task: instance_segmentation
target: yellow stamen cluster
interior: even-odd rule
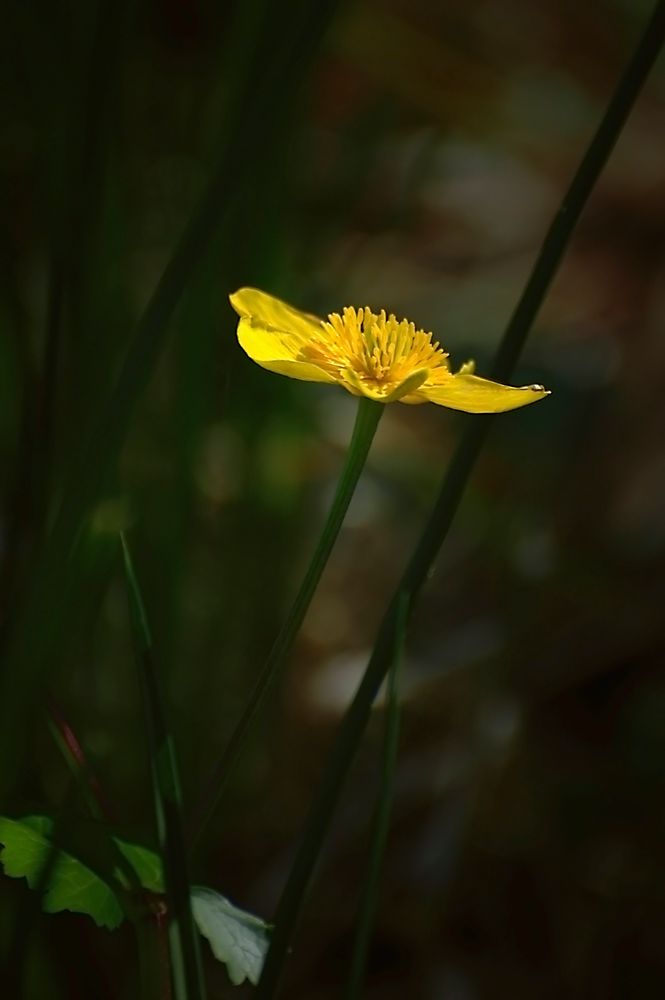
[[[432,338],[432,334],[416,329],[414,323],[406,320],[398,321],[393,314],[387,316],[384,310],[377,314],[366,308],[346,307],[342,314],[332,313],[322,325],[321,341],[311,341],[302,347],[302,356],[333,374],[371,386],[377,391],[389,393],[391,389],[417,370],[442,368],[447,371],[447,355]]]
[[[431,403],[470,413],[497,413],[518,408],[543,398],[549,393],[540,386],[508,386],[477,376],[472,362],[467,362],[455,373],[450,371],[446,354],[428,332],[416,328],[411,322],[365,308],[345,308],[340,315],[334,312],[324,321],[256,288],[244,287],[229,296],[231,303],[239,316],[238,341],[249,357],[269,371],[304,381],[338,384],[350,393],[385,404],[400,401],[406,404]]]

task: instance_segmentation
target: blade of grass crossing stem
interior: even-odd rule
[[[168,904],[170,957],[175,1000],[203,1000],[205,993],[200,957],[198,933],[192,919],[187,857],[183,832],[180,782],[172,736],[166,721],[159,677],[155,666],[152,640],[142,599],[127,542],[121,534],[121,541],[130,608],[133,625],[149,752],[158,838],[163,861]]]
[[[665,34],[665,0],[660,0],[623,74],[548,231],[523,292],[501,340],[492,370],[492,377],[504,382],[510,376],[581,214],[663,45]],[[393,598],[385,615],[366,672],[339,729],[323,777],[309,810],[301,843],[276,912],[271,941],[257,991],[258,1000],[276,997],[284,966],[314,866],[317,861],[345,779],[361,741],[375,695],[389,667],[397,599]],[[396,591],[410,596],[410,610],[444,541],[494,417],[466,417],[466,425],[429,518]]]
[[[252,69],[223,129],[225,144],[221,160],[141,316],[112,393],[85,425],[91,428],[74,465],[48,540],[45,544],[16,622],[0,685],[0,800],[9,790],[19,770],[15,764],[24,751],[28,726],[25,720],[41,689],[41,680],[60,643],[58,606],[71,601],[71,579],[78,571],[74,554],[83,524],[105,486],[126,437],[133,411],[160,357],[169,326],[189,279],[208,251],[216,232],[231,233],[237,191],[248,189],[252,182],[251,166],[272,143],[284,141],[285,127],[302,87],[302,81],[339,0],[321,0],[316,5],[300,0],[288,5],[267,4],[254,47]],[[260,122],[262,128],[248,127],[248,122]]]
[[[394,639],[388,681],[386,725],[383,750],[382,773],[373,823],[368,868],[361,895],[347,994],[347,1000],[361,1000],[372,930],[377,912],[381,871],[389,829],[393,797],[394,776],[398,752],[400,721],[400,710],[398,692],[398,674],[403,655],[408,611],[408,597],[400,595],[395,621]]]
[[[195,842],[210,818],[218,802],[231,769],[237,760],[252,722],[270,685],[289,654],[322,575],[338,535],[363,468],[384,408],[382,404],[360,396],[352,436],[333,500],[311,560],[284,624],[275,641],[254,686],[244,710],[217,764],[193,819],[191,841]]]

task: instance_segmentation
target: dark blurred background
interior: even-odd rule
[[[50,667],[49,685],[88,752],[123,832],[154,843],[152,805],[124,586],[113,548],[117,528],[128,531],[166,678],[188,804],[194,803],[237,718],[281,621],[324,517],[352,426],[355,403],[343,390],[291,381],[254,367],[237,346],[228,292],[252,283],[320,315],[348,304],[387,308],[433,330],[457,364],[472,356],[484,373],[549,222],[651,9],[643,0],[504,0],[370,0],[327,5],[310,36],[301,30],[306,4],[259,1],[5,2],[0,39],[0,484],[0,592],[5,630],[25,591],[38,547],[96,406],[108,396],[139,316],[221,156],[239,158],[215,238],[191,276],[148,390],[141,398],[116,473],[94,515],[89,563]],[[544,382],[553,395],[538,405],[499,418],[414,620],[402,679],[403,719],[395,805],[365,996],[422,1000],[661,997],[665,989],[665,447],[665,129],[665,73],[662,61],[652,76],[590,203],[514,378],[517,383]],[[393,405],[385,413],[366,472],[287,671],[270,698],[195,861],[195,878],[268,919],[273,911],[333,734],[366,662],[383,609],[430,507],[465,418],[439,407]],[[337,815],[292,956],[285,996],[312,1000],[340,997],[346,979],[384,726],[379,704]],[[36,955],[45,997],[113,999],[136,996],[136,958],[130,929],[102,932],[83,916],[42,917]],[[12,806],[14,813],[59,808],[70,779],[45,727],[35,725]],[[250,100],[265,64],[282,51],[290,69],[283,93],[276,75],[269,104]],[[24,883],[1,877],[0,922],[6,929],[26,892]],[[248,987],[233,989],[204,944],[211,998],[249,995]],[[242,135],[266,138],[246,157]]]

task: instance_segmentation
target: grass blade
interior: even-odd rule
[[[665,35],[665,0],[660,0],[623,74],[548,231],[525,288],[500,343],[491,376],[505,382],[517,360],[578,221],[633,106],[662,47]],[[299,850],[277,909],[271,943],[257,992],[259,1000],[276,997],[284,965],[313,870],[316,863],[346,777],[359,747],[376,693],[389,668],[398,598],[394,597],[386,612],[369,662],[359,688],[340,726],[323,778],[309,812]],[[396,591],[407,594],[413,604],[444,541],[494,417],[466,417],[466,425],[430,516]]]
[[[170,957],[175,1000],[204,1000],[205,994],[199,947],[199,937],[192,917],[187,855],[183,834],[181,790],[173,739],[165,717],[160,680],[155,665],[152,639],[130,553],[125,538],[121,535],[124,565],[131,615],[133,623],[150,761],[157,830],[163,863],[168,904]]]
[[[403,596],[399,600],[395,622],[394,641],[388,679],[387,713],[381,778],[372,828],[370,852],[367,873],[362,890],[346,1000],[361,1000],[372,929],[377,911],[381,870],[389,829],[393,797],[394,776],[398,752],[400,721],[400,710],[398,692],[398,674],[403,655],[408,609],[408,600]]]

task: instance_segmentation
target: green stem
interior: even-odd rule
[[[372,928],[377,910],[381,870],[389,829],[393,797],[393,787],[399,740],[400,712],[397,685],[400,663],[402,659],[408,611],[408,601],[403,596],[399,602],[396,619],[391,663],[388,679],[388,700],[382,771],[376,809],[372,827],[371,847],[368,867],[361,898],[347,994],[347,1000],[361,1000]]]
[[[121,535],[124,565],[134,632],[150,760],[157,831],[163,861],[168,902],[168,928],[172,975],[175,1000],[205,1000],[205,989],[201,965],[198,934],[192,918],[187,854],[182,826],[182,799],[179,774],[172,736],[166,720],[160,680],[154,661],[152,639],[130,553],[125,538]]]
[[[381,416],[385,405],[361,397],[358,402],[355,424],[345,461],[328,515],[309,565],[286,620],[256,681],[244,710],[214,770],[191,825],[191,842],[197,840],[216,808],[230,772],[237,760],[250,727],[261,705],[267,691],[289,654],[317,587],[338,535],[363,468]]]
[[[521,351],[584,207],[620,134],[625,121],[662,47],[665,35],[665,0],[660,0],[622,77],[546,236],[525,288],[500,343],[491,376],[503,380],[508,378]],[[396,595],[390,604],[382,623],[373,652],[358,690],[340,726],[327,766],[306,820],[301,844],[276,911],[274,928],[261,979],[257,989],[257,1000],[267,1000],[276,996],[286,959],[307,889],[343,785],[362,738],[376,693],[389,668],[398,600]],[[454,517],[475,463],[492,423],[493,417],[469,418],[428,521],[398,586],[397,593],[410,597],[410,608],[425,582]]]

